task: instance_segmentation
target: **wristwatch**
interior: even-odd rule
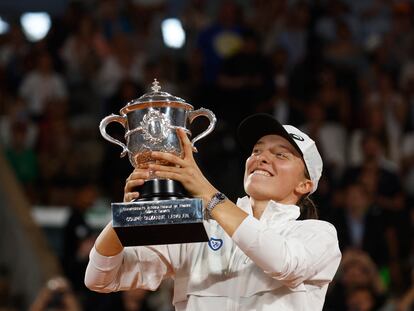
[[[211,211],[219,204],[224,202],[227,198],[223,193],[219,192],[218,192],[214,194],[208,203],[206,207],[207,212],[209,219],[212,219]]]

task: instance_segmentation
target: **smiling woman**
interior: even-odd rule
[[[275,162],[280,162],[280,173],[284,172],[284,168],[289,164],[294,164],[292,168],[287,168],[287,176],[279,176],[279,185],[274,184],[276,190],[267,197],[282,195],[282,199],[275,197],[273,199],[281,203],[285,200],[293,199],[295,204],[299,206],[301,211],[299,219],[318,219],[318,214],[315,205],[309,196],[317,189],[318,182],[322,172],[322,160],[314,142],[309,136],[290,125],[282,125],[270,116],[265,114],[258,114],[243,121],[239,129],[239,139],[246,150],[252,150],[252,154],[248,159],[246,165],[246,171],[255,154],[257,158],[268,148],[273,157],[280,160]],[[297,189],[292,185],[287,185],[287,182],[291,181],[293,177],[296,179],[304,179],[307,182],[301,183],[302,189]],[[296,191],[296,195],[302,193],[299,197],[295,196],[288,198],[281,193],[286,188]],[[247,189],[245,184],[246,193],[249,194]],[[300,176],[296,175],[292,176],[298,172]],[[261,128],[258,132],[257,128]]]
[[[298,206],[316,190],[322,171],[322,160],[313,140],[293,126],[283,125],[269,115],[257,114],[244,120],[239,126],[238,138],[243,147],[252,152],[245,166],[244,186],[247,196],[233,203],[221,193],[206,179],[193,158],[192,145],[184,131],[177,130],[185,152],[183,158],[168,153],[152,152],[151,156],[161,163],[172,163],[172,165],[151,164],[147,169],[135,169],[127,180],[125,188],[125,200],[130,201],[140,196],[133,189],[149,177],[149,170],[160,178],[172,179],[181,182],[191,195],[202,199],[210,218],[204,224],[210,240],[206,243],[181,244],[141,247],[123,247],[110,224],[103,230],[90,254],[90,259],[85,278],[86,285],[93,290],[104,292],[142,288],[155,290],[165,277],[174,277],[175,286],[173,302],[177,310],[238,310],[242,311],[259,310],[322,310],[327,288],[338,267],[341,257],[335,228],[327,222],[307,218],[312,214]]]
[[[301,196],[309,193],[312,189],[312,181],[305,177],[305,165],[298,151],[283,137],[276,135],[266,135],[261,138],[253,149],[253,154],[246,160],[246,168],[244,181],[246,193],[257,200],[261,198],[266,201],[270,199],[285,204],[296,204],[298,200],[298,195]],[[302,178],[302,183],[296,183]]]

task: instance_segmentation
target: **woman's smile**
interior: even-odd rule
[[[257,169],[253,171],[250,175],[258,175],[262,176],[271,177],[274,175],[272,174],[268,171],[261,169]]]

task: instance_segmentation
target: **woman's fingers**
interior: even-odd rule
[[[184,159],[174,154],[166,152],[159,152],[155,151],[151,152],[151,157],[156,160],[159,160],[170,163],[176,166],[184,167],[189,166],[185,159],[193,159],[193,147],[186,133],[183,129],[177,128],[177,135],[179,136],[182,149],[184,153]]]
[[[127,179],[127,181],[139,179],[148,179],[149,177],[149,170],[147,169],[141,169],[137,168],[131,173]]]
[[[186,178],[186,171],[188,174],[188,169],[183,169],[182,167],[170,166],[160,165],[154,164],[150,164],[149,167],[154,173],[157,177],[162,178],[164,178],[176,180],[180,182],[184,182]]]
[[[135,187],[143,185],[145,181],[144,179],[134,179],[126,182],[125,187],[125,191],[123,192],[132,192],[132,191]]]
[[[193,157],[193,146],[186,133],[183,129],[179,128],[177,128],[177,133],[180,139],[181,145],[184,152],[184,158]]]
[[[129,193],[125,193],[124,198],[124,202],[130,202],[139,197],[139,193],[137,192],[127,192]]]
[[[135,169],[126,180],[125,186],[124,189],[124,200],[125,202],[129,202],[139,197],[139,193],[135,191],[134,192],[135,188],[144,184],[145,180],[149,178],[149,173],[148,169]]]
[[[158,152],[155,151],[151,152],[151,157],[154,159],[159,160],[173,164],[177,166],[184,167],[186,162],[184,160],[177,156],[171,153],[163,152]],[[150,167],[151,169],[151,165],[150,163]]]
[[[149,167],[151,170],[152,171],[158,176],[158,172],[169,172],[177,174],[183,174],[184,171],[182,167],[170,166],[154,164],[150,164]]]

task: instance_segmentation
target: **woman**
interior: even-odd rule
[[[176,166],[164,166],[153,164],[149,167],[158,177],[179,180],[192,196],[202,198],[210,219],[204,223],[210,239],[209,243],[199,243],[123,248],[110,224],[100,234],[91,253],[84,283],[91,289],[102,292],[143,288],[155,290],[165,277],[174,277],[174,296],[173,300],[176,310],[321,310],[328,285],[335,273],[341,258],[335,228],[326,222],[311,219],[296,220],[300,218],[315,218],[315,210],[302,202],[310,201],[308,196],[316,190],[322,169],[322,160],[313,141],[308,136],[292,126],[283,126],[269,115],[257,114],[244,120],[239,127],[238,136],[241,143],[252,152],[246,163],[244,185],[247,196],[233,203],[217,190],[203,175],[193,158],[191,143],[183,131],[178,132],[184,148],[184,157],[180,158],[170,154],[153,152],[152,157],[170,162]],[[131,189],[143,184],[149,175],[148,170],[136,169],[127,180],[125,188],[125,201],[131,201],[140,195]]]

